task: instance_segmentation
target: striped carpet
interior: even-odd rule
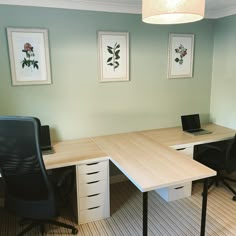
[[[202,201],[201,197],[202,185],[200,182],[193,185],[193,193],[191,197],[167,203],[158,196],[154,191],[149,193],[149,230],[148,235],[153,236],[200,236],[200,227],[201,207]],[[129,181],[111,185],[111,217],[106,219],[79,226],[79,236],[126,236],[130,235],[135,236],[142,235],[142,194]],[[208,209],[206,231],[206,235],[211,236],[236,236],[236,202],[232,201],[232,194],[222,187],[211,189],[208,196]],[[0,236],[14,236],[23,229],[18,225],[18,219],[8,214],[2,209],[0,209]],[[63,209],[62,216],[58,219],[64,222],[75,224],[75,220],[71,209]],[[69,231],[56,227],[47,227],[47,235],[71,235]],[[26,236],[36,235],[40,235],[37,229]]]

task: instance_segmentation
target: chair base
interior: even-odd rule
[[[208,190],[209,189],[215,184],[216,187],[220,185],[219,184],[220,182],[224,184],[223,185],[227,187],[234,195],[232,198],[233,201],[236,201],[236,190],[235,190],[225,181],[228,181],[236,183],[236,180],[228,177],[223,176],[217,172],[217,176],[215,177],[213,177],[213,178],[208,186]]]
[[[48,224],[54,225],[62,227],[69,229],[71,229],[71,233],[74,235],[76,235],[78,233],[78,229],[71,225],[56,221],[52,220],[31,220],[32,223],[26,227],[23,231],[16,235],[18,236],[22,236],[31,230],[35,227],[40,227],[40,231],[42,234],[42,236],[44,235],[45,229],[45,225]]]

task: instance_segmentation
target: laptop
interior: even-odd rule
[[[42,154],[50,154],[54,153],[54,151],[51,145],[50,130],[48,125],[43,125],[42,127],[41,125],[40,134],[40,143]]]
[[[181,116],[181,119],[183,131],[193,135],[200,135],[213,133],[207,130],[202,129],[201,127],[199,114],[192,114],[190,115],[185,115]]]

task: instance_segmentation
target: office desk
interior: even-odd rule
[[[147,235],[148,227],[148,191],[173,185],[179,183],[191,181],[205,178],[202,211],[201,236],[205,234],[206,207],[207,203],[207,178],[216,175],[215,171],[208,168],[195,161],[190,159],[185,155],[174,150],[170,147],[176,148],[189,147],[197,144],[217,141],[231,138],[236,134],[234,130],[215,125],[207,125],[205,128],[214,132],[210,134],[198,136],[193,136],[183,133],[180,128],[171,128],[121,134],[104,136],[87,139],[83,139],[75,141],[69,141],[58,143],[54,146],[56,153],[44,157],[46,168],[55,168],[64,166],[77,165],[91,161],[103,159],[104,160],[109,159],[134,183],[143,194],[143,235]]]

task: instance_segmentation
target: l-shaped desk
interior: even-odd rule
[[[104,200],[109,202],[109,181],[103,176],[109,175],[109,170],[107,166],[103,165],[107,160],[111,160],[143,194],[143,235],[147,235],[148,229],[148,191],[169,187],[178,184],[205,178],[204,185],[202,211],[201,231],[199,235],[205,235],[206,210],[207,204],[207,188],[208,178],[216,175],[215,171],[204,166],[188,157],[185,153],[191,152],[194,145],[208,143],[233,138],[235,134],[235,130],[212,124],[209,124],[203,127],[212,132],[211,134],[197,136],[193,136],[182,132],[181,127],[150,130],[103,136],[83,139],[59,142],[54,144],[55,154],[47,155],[43,157],[47,169],[57,168],[76,165],[78,215],[79,214],[86,216],[86,211],[81,211],[81,206],[86,205],[85,196],[87,190],[88,197],[92,197],[98,201]],[[83,183],[94,184],[94,190],[98,181],[94,181],[93,176],[101,176],[103,187],[108,193],[102,196],[89,192],[91,188],[86,190]],[[109,217],[109,206],[105,206],[102,210],[104,217]],[[96,206],[91,208],[96,214]],[[99,172],[93,166],[98,165]],[[101,188],[101,185],[96,187]]]

